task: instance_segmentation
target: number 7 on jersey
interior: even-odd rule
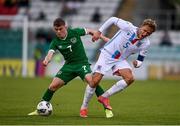
[[[70,52],[72,52],[72,50],[71,45],[70,45],[66,47],[70,49]]]

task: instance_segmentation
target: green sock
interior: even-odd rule
[[[99,84],[96,88],[95,92],[97,97],[101,96],[104,92],[104,91],[100,85]]]
[[[50,101],[55,91],[53,91],[49,89],[47,89],[42,98],[42,99],[46,101]]]
[[[97,97],[101,96],[104,92],[104,91],[100,85],[99,84],[96,88],[95,92]],[[107,109],[104,107],[103,105],[104,109]]]

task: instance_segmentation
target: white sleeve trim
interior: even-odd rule
[[[51,52],[55,53],[56,52],[52,49],[51,49],[47,52]]]
[[[137,65],[136,68],[140,67],[142,65],[142,61],[136,60],[137,61]]]
[[[84,28],[85,32],[85,35],[89,34],[88,33],[86,28]]]

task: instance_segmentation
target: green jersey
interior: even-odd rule
[[[50,51],[51,49],[55,51],[58,50],[63,56],[65,60],[65,64],[69,64],[84,63],[88,63],[88,59],[86,55],[85,50],[80,37],[85,35],[86,33],[85,29],[83,28],[76,28],[74,29],[68,28],[67,31],[68,32],[66,37],[65,39],[61,39],[57,37],[53,39],[50,45]]]

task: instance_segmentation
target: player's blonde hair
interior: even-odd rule
[[[142,24],[142,26],[147,25],[152,29],[152,33],[153,32],[156,30],[157,26],[156,21],[151,19],[145,19]]]

